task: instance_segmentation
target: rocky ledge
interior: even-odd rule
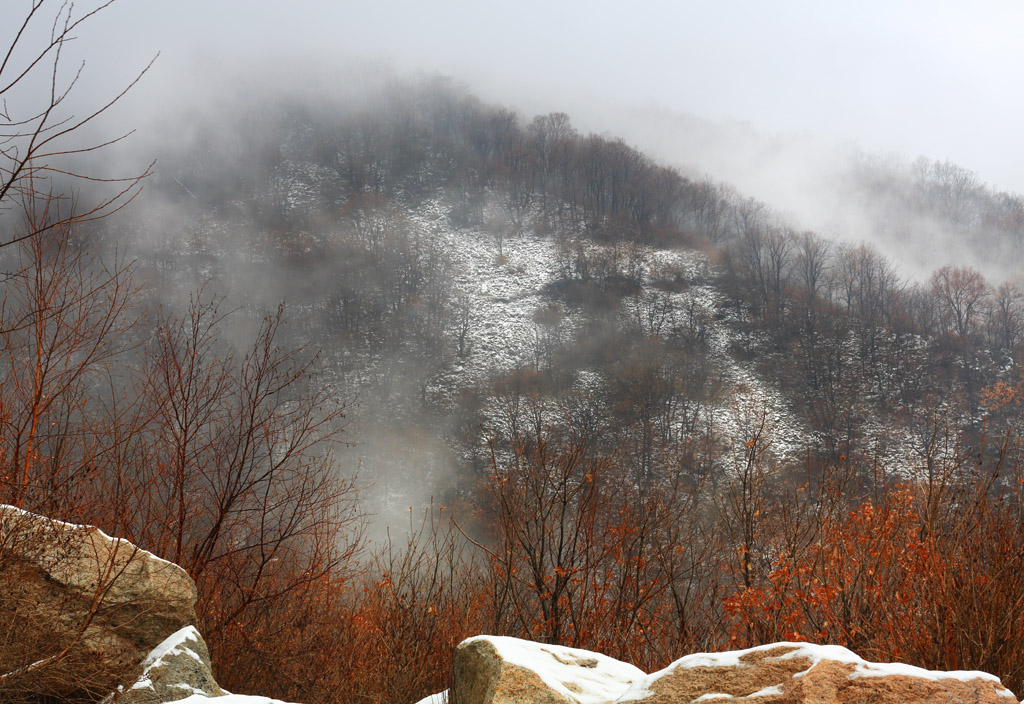
[[[870,702],[880,704],[1016,704],[1017,698],[993,675],[975,671],[931,671],[902,664],[869,663],[843,647],[784,642],[744,650],[686,656],[662,670],[648,675],[632,666],[595,653],[502,637],[482,636],[463,641],[454,653],[452,689],[425,699],[421,704],[692,704],[703,702],[766,704],[850,704]]]
[[[182,568],[96,528],[62,522],[0,504],[0,701],[100,700],[109,704],[162,704],[175,701],[190,704],[282,704],[273,699],[229,694],[218,686],[212,674],[207,647],[195,627],[197,591],[195,583]]]
[[[0,700],[91,698],[113,704],[283,704],[273,699],[227,694],[214,680],[205,643],[195,627],[196,585],[180,567],[92,527],[67,524],[0,504]],[[420,704],[692,704],[700,702],[748,702],[752,704],[962,704],[1017,704],[1017,699],[995,676],[975,671],[937,672],[901,664],[869,663],[843,647],[798,643],[777,643],[739,651],[689,655],[652,674],[598,653],[504,637],[480,636],[463,641],[454,652],[452,689],[424,699]]]

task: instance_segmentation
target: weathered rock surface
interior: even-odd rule
[[[154,649],[142,663],[143,670],[137,681],[123,692],[117,700],[118,704],[160,704],[177,701],[189,696],[220,697],[228,694],[219,687],[212,674],[207,646],[198,631],[193,626],[187,626],[173,634]]]
[[[687,704],[691,702],[748,702],[760,704],[857,704],[868,702],[880,704],[1009,704],[1017,701],[1013,694],[1002,686],[998,678],[981,672],[939,672],[898,664],[868,663],[845,648],[796,643],[778,643],[740,651],[690,655],[637,682],[616,700],[616,704]]]
[[[95,670],[76,678],[70,673],[68,686],[78,688],[65,693],[58,689],[50,695],[80,695],[83,685],[90,691],[108,691],[138,674],[140,664],[155,646],[176,631],[195,623],[196,586],[184,570],[125,541],[110,537],[97,528],[60,522],[7,506],[0,506],[0,578],[3,582],[0,619],[24,622],[23,634],[27,665],[22,676],[41,678],[45,667],[62,663],[95,664]],[[67,648],[70,654],[52,659]]]
[[[577,649],[541,644],[507,637],[482,636],[466,640],[457,647],[453,660],[453,680],[449,698],[450,704],[608,704],[629,688],[630,684],[644,677],[644,672],[633,666],[599,654]]]
[[[938,672],[900,664],[869,663],[843,647],[797,643],[777,643],[739,651],[685,656],[660,672],[645,676],[632,666],[595,653],[507,638],[483,636],[466,640],[455,649],[452,690],[426,698],[420,704],[684,704],[710,702],[748,702],[752,704],[978,704],[1016,704],[1017,699],[995,676],[975,671]]]
[[[231,694],[220,688],[212,674],[207,646],[197,630],[190,625],[173,634],[154,649],[144,661],[142,673],[134,684],[121,690],[110,698],[112,704],[288,704],[279,700],[260,696]]]

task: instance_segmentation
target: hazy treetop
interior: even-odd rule
[[[640,0],[630,4],[605,0],[526,0],[506,5],[467,0],[381,0],[357,3],[323,0],[122,0],[86,33],[81,44],[104,70],[125,63],[136,68],[158,50],[164,52],[149,87],[175,85],[198,74],[236,62],[305,60],[323,70],[342,57],[381,59],[401,72],[418,69],[457,76],[483,96],[531,111],[568,109],[582,126],[600,130],[599,121],[582,114],[604,102],[657,106],[710,118],[743,121],[765,132],[809,133],[861,143],[865,148],[956,161],[996,186],[1024,192],[1024,177],[1008,155],[1024,153],[1024,135],[1017,126],[1024,111],[1024,93],[1018,90],[1024,70],[1024,45],[1017,35],[1024,22],[1024,4],[1011,0],[954,1],[868,0],[852,4],[797,0],[684,3],[671,0]]]

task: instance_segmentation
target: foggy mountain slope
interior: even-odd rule
[[[464,497],[491,460],[490,444],[500,457],[558,427],[577,429],[629,467],[637,485],[659,481],[682,466],[701,475],[727,476],[749,461],[779,466],[873,460],[906,474],[940,456],[927,435],[940,422],[960,432],[974,430],[985,416],[986,390],[998,381],[1012,383],[1024,312],[1019,289],[976,281],[972,313],[958,312],[945,294],[964,282],[911,279],[878,251],[798,230],[770,206],[709,178],[691,179],[613,138],[578,134],[567,115],[555,113],[527,120],[508,109],[485,105],[451,82],[433,79],[421,84],[388,85],[350,110],[311,103],[266,104],[231,123],[195,124],[196,139],[165,152],[157,182],[146,192],[145,221],[128,226],[157,296],[171,301],[208,278],[207,293],[221,293],[255,320],[280,300],[288,302],[293,339],[321,350],[321,377],[350,408],[343,463],[366,478],[372,510],[393,516],[434,496]],[[996,218],[997,206],[1013,209],[1013,198],[994,195],[953,165],[921,164],[912,174],[864,160],[850,188],[855,206],[904,204],[930,223],[953,223],[979,240],[999,234],[1005,252],[1017,246],[1004,231],[1015,219]],[[964,177],[969,182],[958,201],[943,198],[941,184]]]
[[[7,24],[14,84],[0,116],[14,136],[0,155],[16,166],[0,177],[0,379],[0,503],[115,535],[182,567],[196,582],[195,614],[222,686],[286,701],[412,703],[451,684],[451,653],[465,637],[484,632],[592,650],[655,672],[682,654],[805,640],[839,643],[872,658],[943,670],[982,669],[1021,691],[1024,682],[1024,396],[1024,284],[1013,271],[1024,254],[1024,201],[987,183],[1024,187],[1009,158],[1024,139],[1010,119],[1024,111],[1024,92],[1008,90],[1024,56],[1014,32],[1024,8],[764,5],[552,6],[493,8],[480,3],[307,3],[96,0],[77,4],[33,0]],[[71,672],[82,628],[15,618],[0,634],[0,687],[46,699],[51,683],[81,686],[81,700],[111,698]],[[23,612],[18,572],[0,569],[0,600]],[[609,101],[668,105],[660,115],[604,112]],[[463,71],[482,88],[401,67]],[[104,218],[104,190],[129,207]],[[137,50],[169,59],[136,65]],[[51,535],[26,547],[48,553]]]
[[[1020,276],[1021,214],[1024,210],[1020,195],[986,184],[986,174],[932,155],[907,155],[875,149],[868,144],[830,140],[812,133],[790,132],[767,133],[748,123],[714,121],[657,107],[639,108],[610,104],[600,112],[601,130],[619,135],[698,180],[706,176],[771,205],[796,229],[809,229],[850,243],[869,242],[896,262],[905,275],[926,279],[930,272],[953,260],[975,267],[996,281]],[[597,122],[588,115],[588,127]]]
[[[466,357],[432,383],[432,391],[444,396],[520,367],[543,367],[545,352],[543,348],[546,324],[543,318],[551,299],[544,292],[558,277],[555,245],[548,239],[526,236],[503,243],[504,261],[495,261],[493,237],[486,234],[438,226],[434,234],[451,249],[460,274],[455,280],[456,290],[467,298],[465,304],[471,312]],[[703,422],[715,424],[721,441],[732,443],[743,435],[752,419],[746,415],[765,410],[774,436],[772,450],[778,458],[792,460],[802,452],[806,430],[790,410],[784,396],[769,386],[760,374],[734,359],[730,350],[737,340],[727,320],[716,320],[716,311],[728,305],[714,284],[715,268],[705,255],[692,250],[653,250],[647,247],[642,252],[650,267],[674,272],[690,284],[686,291],[669,294],[671,320],[661,334],[670,337],[674,326],[684,325],[683,317],[700,320],[720,389],[718,402],[705,408]],[[570,338],[585,333],[586,317],[578,307],[560,308],[556,334]],[[607,381],[600,368],[578,369],[576,383],[596,393]],[[642,299],[658,293],[647,270],[634,298]],[[616,315],[628,318],[632,312],[620,309]]]

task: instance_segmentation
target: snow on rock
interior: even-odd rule
[[[121,694],[117,701],[126,704],[158,704],[180,700],[193,695],[207,697],[214,696],[221,697],[225,693],[217,684],[212,674],[209,656],[205,643],[197,630],[190,625],[177,631],[160,643],[146,658],[142,664],[143,670],[137,681]]]
[[[261,696],[249,695],[227,694],[220,696],[212,697],[202,694],[193,694],[182,699],[172,700],[165,700],[167,704],[288,704],[279,700]]]
[[[285,704],[278,700],[260,696],[233,695],[220,688],[212,674],[209,655],[205,642],[197,630],[190,626],[181,629],[167,638],[155,648],[143,662],[143,673],[132,686],[119,692],[114,700],[119,704],[226,704]]]
[[[448,704],[448,690],[443,690],[445,691],[430,695],[418,701],[416,704]]]
[[[508,637],[479,636],[462,642],[454,653],[451,699],[454,704],[609,704],[645,674],[631,665],[600,654],[574,648],[536,643]]]
[[[109,551],[115,552],[131,553],[132,558],[166,566],[170,570],[184,572],[181,567],[150,552],[137,547],[125,539],[112,537],[97,527],[66,522],[38,514],[7,504],[0,504],[0,529],[4,530],[6,535],[18,532],[28,535],[32,531],[45,533],[48,539],[67,540],[63,536],[68,533],[87,533],[110,545]]]
[[[1007,704],[1018,700],[994,675],[976,671],[932,671],[897,663],[870,663],[841,646],[783,642],[737,651],[688,655],[662,670],[637,681],[616,700],[616,704],[639,702],[646,704],[669,704],[725,700],[741,702],[835,702],[840,704],[871,701],[879,704],[976,702],[988,704]]]
[[[792,704],[916,704],[935,703],[1016,704],[1017,699],[995,676],[979,671],[933,671],[898,663],[871,663],[840,646],[782,642],[742,650],[689,655],[648,676],[633,666],[593,652],[503,637],[481,636],[463,641],[454,652],[452,689],[427,697],[416,704],[628,704],[690,704],[698,702],[736,702]]]

